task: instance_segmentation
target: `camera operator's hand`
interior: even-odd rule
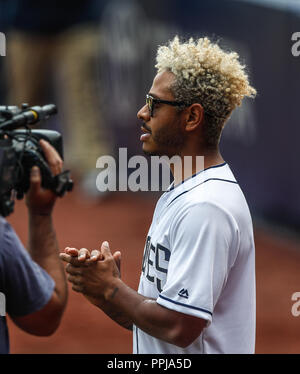
[[[26,196],[26,203],[31,214],[46,215],[52,214],[51,213],[57,197],[51,190],[42,188],[41,185],[42,179],[40,171],[38,167],[34,166],[31,170],[30,179],[30,188]],[[63,162],[58,153],[48,142],[44,140],[40,140],[40,144],[42,148],[52,173],[54,176],[59,174],[62,172]]]
[[[57,328],[60,322],[67,300],[67,284],[64,269],[59,258],[59,249],[57,239],[52,220],[51,212],[57,196],[50,190],[42,188],[41,184],[42,180],[40,171],[38,167],[33,167],[31,171],[30,180],[30,187],[25,199],[29,210],[29,219],[28,242],[27,249],[32,259],[46,271],[52,278],[55,284],[55,287],[49,300],[43,308],[25,316],[14,317],[14,322],[25,331],[40,336],[47,336],[53,333]],[[53,175],[56,175],[62,172],[63,163],[59,155],[56,151],[48,142],[41,140],[40,144]]]

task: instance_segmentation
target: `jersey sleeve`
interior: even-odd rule
[[[216,205],[209,203],[199,203],[180,214],[175,218],[170,231],[170,244],[172,248],[166,282],[161,293],[157,299],[157,303],[167,308],[186,314],[192,315],[207,320],[209,325],[212,320],[214,308],[222,289],[226,282],[229,269],[238,249],[238,229],[232,216]]]
[[[12,227],[6,222],[2,233],[0,255],[0,264],[1,276],[6,299],[6,305],[7,313],[13,317],[24,316],[42,309],[49,301],[53,293],[55,283],[51,277],[35,262],[31,258],[29,254],[20,241]]]

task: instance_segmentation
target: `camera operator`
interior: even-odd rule
[[[41,187],[41,176],[40,169],[35,166],[31,169],[30,178],[30,188],[26,195],[26,203],[29,215],[29,238],[27,251],[22,245],[15,232],[8,222],[0,215],[0,292],[5,295],[6,312],[17,326],[28,333],[39,336],[47,336],[53,333],[59,325],[67,300],[67,285],[63,267],[58,256],[59,251],[55,233],[52,222],[52,212],[57,196],[50,190]],[[45,140],[40,140],[40,144],[53,175],[61,174],[63,163],[57,151]],[[9,341],[5,316],[1,316],[0,321],[0,353],[9,353]]]

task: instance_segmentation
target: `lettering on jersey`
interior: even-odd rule
[[[159,277],[153,270],[154,269],[162,273],[167,274],[168,269],[165,267],[163,267],[163,262],[169,262],[171,253],[169,249],[165,247],[158,243],[157,242],[156,248],[151,242],[151,238],[152,237],[148,236],[146,242],[143,260],[142,265],[142,271],[145,276],[150,282],[155,283],[157,288],[159,292],[162,292],[162,285],[163,287],[162,281]]]
[[[150,282],[154,283],[155,278],[154,276],[150,274],[151,268],[153,266],[153,262],[150,257],[151,257],[151,255],[150,250],[154,251],[155,254],[155,249],[151,244],[151,239],[148,235],[146,242],[146,243],[143,260],[142,271],[143,273]]]

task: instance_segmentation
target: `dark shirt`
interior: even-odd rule
[[[38,0],[0,0],[0,31],[5,31],[5,25],[9,28],[17,29],[21,31],[38,35],[54,35],[63,31],[75,25],[83,23],[99,22],[103,9],[109,0],[46,0],[42,1]]]
[[[25,316],[41,309],[47,304],[51,297],[54,289],[55,284],[52,278],[36,263],[32,259],[20,241],[12,227],[4,218],[0,216],[0,303],[0,311],[3,310],[3,301],[5,295],[5,307],[6,313],[13,317]],[[6,321],[6,317],[2,315],[0,318],[0,354],[5,353],[9,353],[9,341]]]

